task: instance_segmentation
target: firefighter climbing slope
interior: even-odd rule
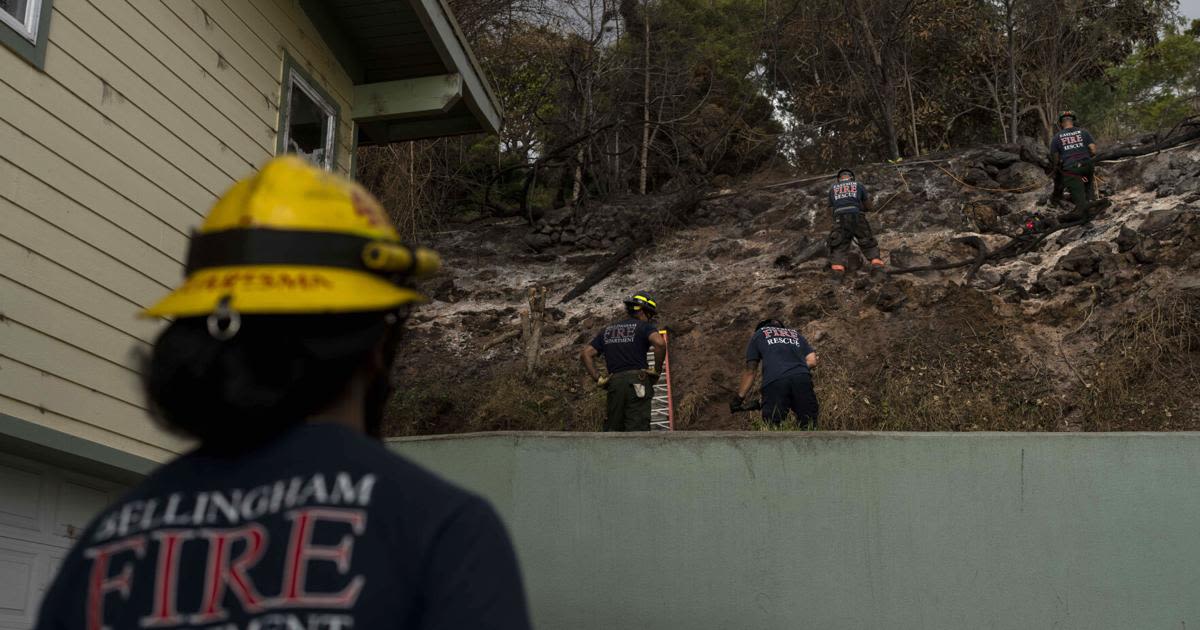
[[[653,389],[660,375],[649,367],[647,360],[648,349],[653,348],[655,366],[661,366],[666,352],[666,342],[651,322],[657,313],[657,303],[651,294],[643,291],[623,300],[627,317],[606,327],[587,345],[581,350],[580,359],[587,373],[598,386],[606,390],[607,410],[604,431],[649,431]],[[600,355],[604,355],[608,374],[601,377],[593,360]]]
[[[884,263],[881,258],[877,243],[864,213],[872,209],[873,204],[865,185],[857,181],[854,172],[848,169],[842,169],[838,173],[829,193],[829,201],[833,214],[833,226],[827,240],[830,258],[830,270],[834,279],[839,282],[845,275],[847,260],[851,245],[856,242],[865,257],[870,260],[873,275],[881,278]]]
[[[1075,113],[1064,110],[1059,117],[1060,128],[1050,143],[1051,164],[1054,180],[1054,187],[1050,200],[1053,205],[1061,201],[1064,188],[1070,193],[1074,210],[1061,218],[1068,220],[1079,220],[1088,219],[1111,203],[1106,199],[1097,202],[1095,192],[1095,178],[1093,158],[1097,151],[1094,139],[1087,130],[1075,126]]]
[[[94,520],[65,559],[43,602],[36,629],[223,627],[368,628],[374,627],[528,629],[529,621],[513,549],[494,509],[483,500],[455,487],[389,451],[379,440],[392,367],[409,307],[425,299],[410,286],[415,278],[438,268],[434,252],[403,245],[383,209],[365,189],[293,156],[270,160],[261,172],[234,185],[214,206],[190,244],[184,283],[144,314],[173,319],[154,343],[145,370],[145,391],[162,425],[194,440],[199,447],[162,466]]]

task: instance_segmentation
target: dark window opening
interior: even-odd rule
[[[286,118],[284,122],[285,144],[285,152],[299,155],[326,169],[330,169],[333,163],[334,143],[334,130],[336,123],[335,110],[301,77],[293,71],[289,75],[288,85]]]
[[[22,37],[32,42],[36,42],[37,36],[37,22],[42,9],[41,0],[0,0],[0,21],[17,31]]]

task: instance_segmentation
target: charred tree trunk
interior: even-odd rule
[[[893,74],[896,70],[895,51],[877,30],[874,18],[878,18],[879,7],[872,6],[873,14],[868,14],[861,0],[854,0],[853,8],[858,26],[858,33],[866,55],[866,66],[879,116],[879,127],[887,145],[888,159],[894,160],[900,157],[896,123],[897,87]],[[893,20],[898,19],[902,22],[906,20],[911,5],[907,5],[899,12],[888,17]],[[890,24],[887,28],[898,29],[903,28],[903,24]]]
[[[1200,121],[1190,121],[1180,125],[1178,131],[1174,130],[1165,138],[1153,144],[1129,147],[1118,147],[1098,153],[1095,157],[1096,163],[1146,155],[1178,146],[1187,142],[1200,139]]]
[[[1014,13],[1016,0],[1006,0],[1005,5],[1006,13],[1005,20],[1009,87],[1010,109],[1010,130],[1008,137],[1014,142],[1018,140],[1019,122],[1019,105],[1017,85],[1017,73],[1015,59],[1016,55],[1015,38],[1015,17]]]
[[[894,85],[890,79],[885,79],[883,89],[884,93],[883,104],[883,118],[885,135],[888,145],[888,149],[889,159],[894,160],[900,157],[897,133],[895,122],[895,89]]]
[[[540,351],[541,339],[545,318],[545,305],[547,289],[543,287],[532,287],[528,290],[527,297],[529,311],[521,315],[522,332],[525,354],[525,378],[531,380],[536,377],[540,364]]]
[[[632,254],[640,248],[653,243],[653,233],[647,228],[633,230],[633,240],[627,243],[606,259],[597,264],[585,277],[560,300],[560,305],[584,294],[593,286],[601,281],[618,268]],[[685,216],[693,211],[704,197],[698,187],[694,187],[684,193],[669,207],[663,220],[665,225],[673,225],[683,221]]]
[[[648,11],[648,0],[644,0],[643,7],[644,65],[643,70],[644,75],[643,94],[643,118],[642,141],[639,170],[639,195],[645,195],[647,191],[648,166],[650,135],[650,25]]]
[[[650,238],[646,237],[640,241],[631,241],[620,248],[610,256],[595,267],[572,289],[560,300],[560,304],[565,303],[585,293],[593,286],[601,281],[615,270],[620,267],[624,260],[640,247],[650,242]]]
[[[909,65],[909,60],[906,55],[904,64],[905,74],[905,84],[909,109],[913,147],[913,157],[918,157],[922,153],[918,131],[917,112],[916,112],[912,86],[913,74]]]

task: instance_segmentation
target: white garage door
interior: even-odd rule
[[[0,453],[0,629],[27,630],[33,625],[42,596],[63,557],[90,520],[125,490],[119,485],[50,464]]]

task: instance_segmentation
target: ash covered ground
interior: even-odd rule
[[[830,177],[779,185],[750,181],[729,190],[703,191],[702,201],[680,205],[681,194],[551,211],[532,225],[522,219],[486,220],[433,233],[425,239],[442,253],[446,270],[425,288],[435,300],[414,314],[386,429],[393,435],[499,430],[599,430],[604,399],[578,368],[577,351],[601,326],[621,314],[621,299],[636,290],[651,290],[660,301],[660,323],[670,328],[675,425],[682,430],[730,430],[756,427],[752,414],[731,415],[727,407],[755,321],[776,316],[805,333],[822,357],[813,379],[822,405],[821,428],[850,430],[1192,430],[1200,428],[1200,148],[1194,145],[1099,167],[1099,187],[1114,203],[1089,223],[1053,232],[1025,253],[952,269],[897,274],[875,281],[859,270],[839,285],[828,280],[823,243],[832,222],[825,197]],[[890,270],[974,260],[981,242],[992,252],[1005,248],[1030,213],[1061,214],[1043,204],[1051,185],[1039,166],[1044,157],[1033,144],[981,148],[898,165],[862,166],[857,174],[875,196],[877,211],[868,214]],[[525,349],[518,333],[529,286],[548,288],[541,368],[533,379],[523,377]],[[580,297],[560,304],[561,297],[640,233],[654,236]]]

